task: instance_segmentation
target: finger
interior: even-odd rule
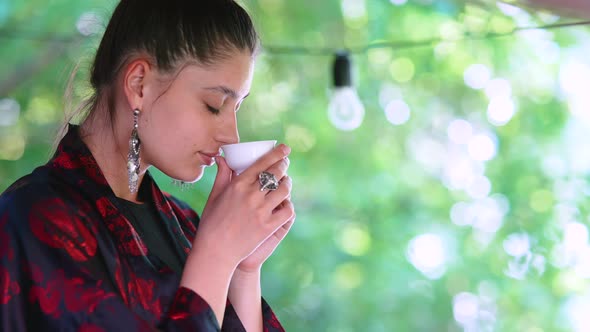
[[[270,226],[273,228],[273,232],[270,234],[273,234],[288,221],[295,218],[295,214],[294,207],[291,201],[286,200],[282,207],[275,212],[272,216],[272,221]]]
[[[285,176],[279,185],[278,189],[268,192],[264,198],[264,204],[269,207],[270,211],[274,211],[284,201],[290,197],[292,188],[292,180],[289,176]]]
[[[291,200],[291,194],[290,194],[285,198],[286,199],[277,206],[275,208],[272,212],[273,214],[281,208],[286,204],[286,202]]]
[[[271,214],[275,214],[278,211],[285,207],[288,201],[290,201],[290,196],[286,198],[284,200],[272,210]]]
[[[275,235],[279,240],[280,241],[287,235],[295,221],[295,217],[294,217],[290,219],[279,228],[275,233]]]
[[[214,201],[217,197],[224,190],[231,180],[232,176],[232,171],[227,164],[224,157],[218,156],[215,158],[218,170],[209,198],[210,201]]]
[[[274,164],[281,160],[289,155],[291,148],[284,144],[280,144],[268,153],[264,155],[242,173],[241,172],[240,177],[248,178],[252,179],[252,182],[257,182],[259,173],[266,170]]]
[[[276,248],[280,243],[285,238],[294,222],[295,218],[293,218],[288,220],[284,223],[273,233],[269,235],[269,237],[264,240],[265,243],[273,247],[272,251],[274,251]]]
[[[286,174],[289,167],[290,161],[288,157],[285,157],[274,164],[269,168],[265,171],[272,173],[280,182]]]

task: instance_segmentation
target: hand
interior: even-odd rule
[[[295,220],[294,216],[268,238],[251,254],[239,263],[237,269],[241,272],[250,273],[259,271],[262,265],[274,251],[287,234]]]
[[[241,272],[255,272],[259,271],[262,265],[274,251],[287,234],[289,231],[295,219],[295,214],[294,216],[290,219],[278,229],[269,237],[253,252],[247,257],[241,261],[237,268]],[[280,186],[287,184],[284,182],[289,182],[289,186],[291,186],[291,179],[286,175],[289,164],[289,159],[285,158],[268,169],[268,171],[275,175],[278,179],[280,176]],[[290,192],[289,196],[272,212],[275,213],[285,207],[292,203],[290,200]]]
[[[291,150],[282,144],[269,152],[241,174],[237,175],[231,171],[222,157],[217,157],[218,173],[213,188],[203,212],[194,245],[199,250],[207,250],[223,261],[219,263],[231,264],[235,267],[260,247],[259,259],[252,259],[249,264],[250,268],[254,263],[260,265],[274,250],[290,226],[282,227],[294,219],[294,208],[289,199],[291,190],[291,179],[285,175],[288,164],[287,156]],[[271,191],[260,191],[258,180],[258,174],[265,170],[273,173],[276,177],[281,179],[281,184],[277,190]]]

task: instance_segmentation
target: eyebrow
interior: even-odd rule
[[[222,85],[218,86],[210,87],[203,88],[206,90],[214,91],[222,93],[226,95],[229,95],[231,98],[236,99],[238,98],[238,93],[235,91],[234,90]],[[249,94],[248,92],[248,94],[242,99],[245,99]]]

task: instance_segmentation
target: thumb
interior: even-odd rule
[[[216,177],[208,200],[212,201],[216,199],[230,182],[232,177],[232,171],[227,164],[224,157],[218,156],[215,159],[218,168]]]

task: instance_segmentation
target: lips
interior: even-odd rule
[[[202,160],[204,165],[208,166],[212,166],[215,162],[215,157],[220,156],[220,152],[218,151],[216,152],[199,152],[199,154]]]

